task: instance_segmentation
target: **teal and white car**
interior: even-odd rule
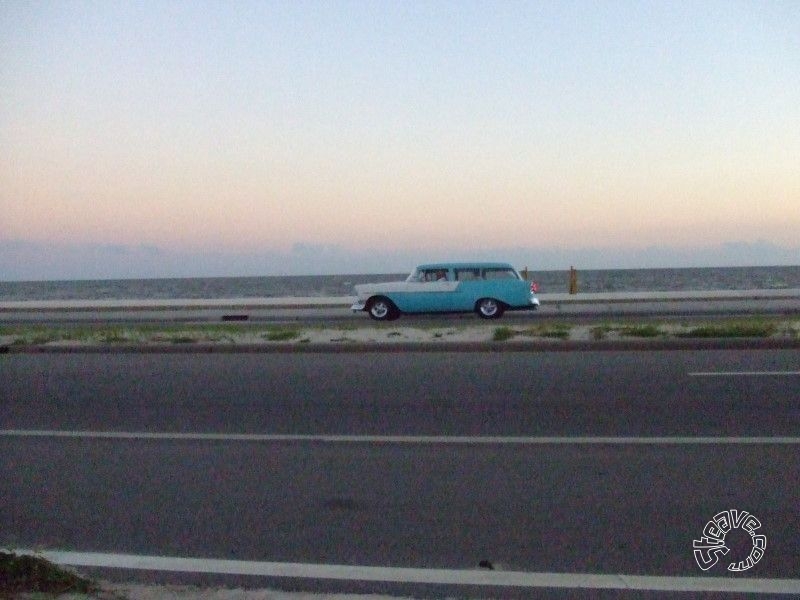
[[[540,305],[536,295],[536,284],[523,279],[515,268],[508,263],[481,262],[477,263],[440,263],[419,265],[404,281],[355,285],[357,299],[351,308],[354,312],[366,311],[371,318],[380,321],[392,320],[404,313],[439,313],[474,312],[484,319],[500,318],[506,310],[536,309]]]

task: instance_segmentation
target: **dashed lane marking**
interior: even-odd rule
[[[444,445],[448,444],[535,445],[559,444],[564,445],[670,445],[723,444],[743,445],[754,444],[791,445],[800,444],[800,436],[740,436],[724,437],[702,436],[569,436],[565,437],[547,436],[429,436],[383,435],[324,435],[205,433],[153,432],[84,431],[34,430],[8,429],[0,431],[0,437],[148,440],[257,442],[273,443],[282,442],[345,444],[350,443]]]
[[[727,372],[691,372],[687,375],[694,377],[783,377],[800,376],[800,371],[743,371],[739,372],[733,371]]]

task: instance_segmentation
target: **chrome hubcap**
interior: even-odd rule
[[[388,306],[383,302],[376,302],[371,307],[370,311],[373,316],[377,318],[381,318],[385,317],[388,313]]]
[[[493,316],[497,311],[497,305],[493,300],[489,300],[482,301],[480,309],[483,314],[487,316]]]

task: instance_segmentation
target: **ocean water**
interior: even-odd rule
[[[361,283],[400,280],[406,277],[407,273],[389,274],[357,274],[302,276],[233,277],[70,281],[0,282],[0,301],[49,300],[145,299],[189,298],[194,299],[348,296],[353,294],[353,284]],[[578,270],[578,292],[690,291],[800,288],[800,266],[764,267],[590,270]],[[531,271],[528,278],[539,283],[540,293],[558,293],[568,291],[569,271]]]

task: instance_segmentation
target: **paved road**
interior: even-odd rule
[[[789,375],[768,376],[770,372],[798,372],[800,368],[797,349],[765,351],[555,352],[396,353],[210,354],[87,354],[5,355],[0,362],[4,401],[0,407],[0,428],[234,433],[396,435],[798,435],[800,378]],[[768,373],[762,376],[726,375],[740,373]]]
[[[770,351],[510,353],[473,353],[194,355],[5,355],[0,358],[0,530],[7,545],[112,553],[303,563],[472,570],[483,559],[509,571],[703,576],[692,556],[692,543],[715,514],[727,509],[746,510],[758,517],[769,543],[765,557],[746,575],[762,578],[795,578],[800,570],[800,500],[796,481],[800,481],[800,354],[796,350]],[[726,538],[733,556],[746,558],[752,539],[737,529]],[[183,438],[139,435],[177,433],[257,434],[253,437]],[[74,432],[71,438],[29,434],[30,430]],[[92,432],[135,432],[125,437],[92,437]],[[699,436],[720,436],[716,443],[697,443]],[[709,575],[729,576],[720,564]],[[584,436],[621,436],[627,439],[592,439]],[[759,436],[759,440],[735,439],[730,436]]]
[[[75,326],[150,323],[206,323],[234,319],[260,324],[293,322],[312,323],[372,323],[365,314],[354,314],[348,309],[353,298],[340,297],[336,298],[285,298],[210,300],[125,300],[0,302],[0,323]],[[503,319],[512,322],[562,318],[589,320],[616,318],[645,318],[710,317],[742,315],[779,315],[794,316],[800,313],[800,290],[740,290],[693,292],[644,292],[570,295],[566,294],[542,294],[542,307],[536,311],[507,312]],[[409,324],[441,322],[477,321],[474,314],[454,315],[404,315],[401,322]]]

